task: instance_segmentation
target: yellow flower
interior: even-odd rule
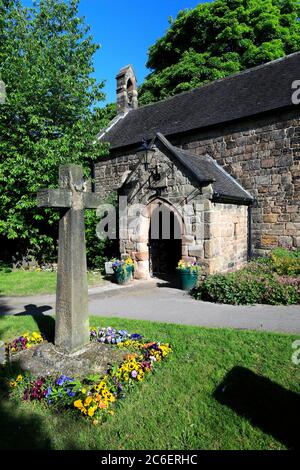
[[[40,339],[41,338],[41,334],[36,332],[33,332],[32,334],[32,338],[36,339]]]
[[[85,406],[89,406],[90,404],[93,400],[94,399],[90,396],[88,396],[85,400],[84,404]]]
[[[82,400],[76,400],[74,403],[74,407],[81,409],[83,408],[83,405]]]
[[[81,391],[82,394],[86,394],[87,392],[85,388],[82,388]]]
[[[105,381],[102,380],[96,387],[97,390],[99,391],[104,388],[106,387],[106,385]]]
[[[97,406],[92,406],[94,407],[90,407],[88,410],[88,414],[91,418],[93,416],[97,408]]]
[[[12,381],[10,382],[9,383],[10,387],[13,388],[17,386],[17,382],[16,381]]]
[[[23,376],[20,374],[19,374],[16,379],[17,382],[19,382],[23,380]]]

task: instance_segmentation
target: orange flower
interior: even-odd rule
[[[152,346],[156,343],[154,342],[149,342],[151,343],[144,344],[142,347],[146,349],[147,348],[153,347]]]
[[[138,355],[139,354],[133,353],[128,355],[127,355],[125,359],[128,361],[129,361],[136,358]]]

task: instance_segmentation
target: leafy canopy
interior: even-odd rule
[[[300,2],[296,0],[216,0],[211,3],[199,4],[196,8],[179,12],[175,21],[170,20],[170,26],[165,35],[149,48],[147,67],[153,70],[140,87],[139,96],[140,104],[145,104],[163,99],[167,97],[254,66],[276,59],[299,50],[300,46]]]
[[[103,118],[99,103],[103,98],[103,83],[97,83],[93,75],[93,57],[98,48],[89,34],[89,28],[78,15],[78,0],[41,0],[36,2],[32,8],[24,8],[19,0],[0,0],[0,74],[6,85],[7,95],[6,103],[0,107],[0,243],[11,251],[23,253],[29,249],[33,250],[34,254],[48,252],[56,247],[58,212],[51,209],[37,209],[36,204],[36,191],[42,187],[58,187],[58,168],[61,163],[81,163],[87,170],[94,159],[106,153],[106,146],[93,144],[100,127],[99,123]]]

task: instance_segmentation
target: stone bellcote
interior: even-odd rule
[[[122,114],[126,112],[131,109],[136,109],[138,106],[138,102],[137,81],[135,73],[132,66],[130,65],[122,68],[116,77],[117,83],[117,114]]]

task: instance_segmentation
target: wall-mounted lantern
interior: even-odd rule
[[[138,148],[136,152],[137,154],[141,154],[141,159],[144,165],[144,167],[145,171],[149,171],[151,170],[150,166],[152,162],[155,152],[155,147],[151,141],[148,143],[146,139],[143,139],[142,145]]]

